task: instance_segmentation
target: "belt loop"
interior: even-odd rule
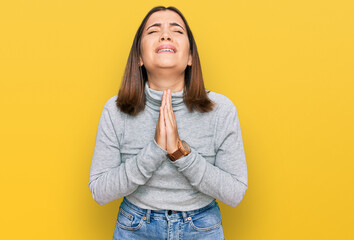
[[[188,217],[186,212],[185,211],[181,211],[182,215],[184,219],[184,222],[187,222],[188,221]]]
[[[150,219],[151,209],[147,209],[146,214],[146,222],[149,223],[150,223]]]

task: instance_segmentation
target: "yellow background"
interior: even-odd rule
[[[249,176],[249,187],[241,204],[234,208],[220,202],[226,239],[244,240],[305,239],[353,239],[354,207],[353,147],[354,129],[354,5],[352,0],[329,1],[325,0],[270,1],[264,0],[234,1],[158,1],[8,0],[0,0],[0,49],[1,167],[0,182],[1,196],[0,239],[112,239],[120,199],[103,206],[98,205],[92,198],[88,186],[89,172],[98,122],[104,103],[118,91],[129,52],[137,28],[148,11],[156,5],[174,6],[180,9],[189,23],[196,40],[201,60],[206,88],[229,97],[237,107],[243,136]]]

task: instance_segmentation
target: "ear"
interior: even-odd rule
[[[188,61],[187,65],[190,66],[192,65],[192,54],[190,50],[189,53]]]
[[[142,58],[140,56],[139,58],[139,66],[142,66],[143,64]]]

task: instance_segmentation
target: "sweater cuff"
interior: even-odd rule
[[[137,164],[140,171],[144,173],[145,177],[149,175],[157,169],[167,157],[167,151],[163,149],[157,144],[155,140],[154,140],[148,144],[144,151],[140,152],[138,157],[137,158]]]
[[[190,153],[186,156],[182,157],[174,162],[171,161],[173,165],[175,165],[178,171],[182,173],[189,181],[192,186],[194,187],[198,187],[202,180],[206,170],[208,162],[195,150],[192,149],[191,153]]]
[[[159,148],[155,150],[161,153],[161,154],[165,154],[166,157],[168,153],[165,149],[164,149],[160,147],[157,143],[155,139],[153,139],[153,140],[155,147]]]
[[[182,171],[189,167],[189,166],[192,162],[193,156],[195,154],[194,150],[191,149],[191,153],[190,153],[187,155],[180,158],[175,161],[173,161],[168,158],[171,163],[177,167],[178,171]]]

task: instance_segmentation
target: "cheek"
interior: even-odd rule
[[[183,39],[182,43],[181,41],[181,46],[183,46],[183,50],[185,54],[188,54],[190,49],[190,47],[188,39]]]
[[[189,44],[188,43],[184,45],[183,50],[183,56],[184,54],[187,58],[188,57],[190,50]]]
[[[142,56],[148,56],[152,54],[154,50],[153,47],[150,42],[152,41],[144,40],[143,42],[142,40],[140,47],[140,51]]]
[[[145,52],[146,46],[145,47],[145,43],[143,40],[140,44],[140,54],[143,56]]]

